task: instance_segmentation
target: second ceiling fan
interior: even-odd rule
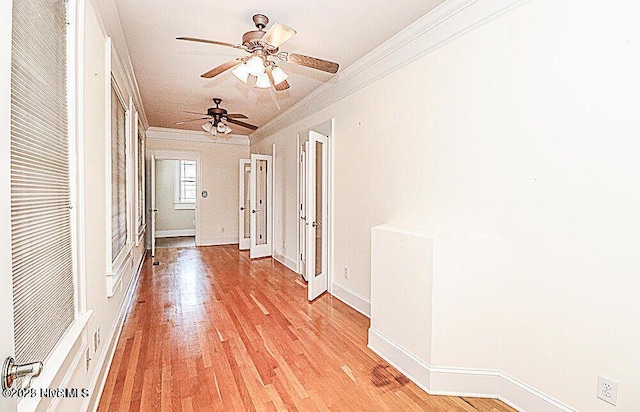
[[[177,40],[181,40],[227,46],[248,52],[249,56],[232,60],[222,64],[201,75],[204,78],[212,78],[228,70],[233,69],[233,74],[246,84],[250,75],[256,76],[256,87],[261,88],[273,87],[276,91],[282,91],[289,88],[288,77],[281,68],[277,66],[275,61],[268,59],[274,57],[283,61],[323,71],[334,74],[338,71],[339,65],[333,62],[299,54],[280,51],[279,47],[285,42],[296,34],[295,30],[285,25],[275,22],[268,31],[264,31],[269,21],[267,16],[260,14],[255,14],[253,20],[257,29],[245,33],[242,38],[242,44],[237,45],[224,42],[188,37],[178,37]]]

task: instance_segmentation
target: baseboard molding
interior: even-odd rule
[[[236,235],[235,237],[219,238],[200,238],[197,246],[216,246],[221,245],[238,244],[239,242],[238,238]]]
[[[357,311],[370,318],[371,308],[371,304],[369,300],[363,296],[344,287],[336,283],[332,283],[331,288],[331,294],[346,304],[353,308]]]
[[[83,405],[82,410],[88,411],[89,410],[96,411],[105,386],[108,373],[114,357],[118,341],[123,328],[126,315],[132,303],[134,295],[138,285],[142,268],[144,263],[147,252],[145,251],[141,257],[122,304],[114,325],[106,341],[108,345],[103,351],[98,361],[96,368],[96,372],[90,382],[89,391],[92,396],[88,397]]]
[[[164,231],[156,230],[156,234],[155,237],[158,238],[181,237],[186,236],[195,236],[196,232],[195,233],[195,229],[182,229],[180,230],[166,230]]]
[[[368,347],[388,362],[429,394],[440,395],[491,398],[498,399],[518,410],[525,411],[575,412],[576,410],[499,370],[493,369],[437,367],[429,365],[375,329],[369,328]]]
[[[289,269],[296,273],[297,273],[297,262],[296,262],[288,257],[279,253],[274,251],[273,256],[274,259],[285,266]]]

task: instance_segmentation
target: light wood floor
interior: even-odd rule
[[[238,252],[236,245],[182,249],[161,249],[156,252],[160,266],[152,266],[148,258],[144,265],[138,290],[124,325],[99,406],[100,411],[155,410],[190,411],[300,410],[399,411],[514,411],[503,403],[493,400],[428,395],[366,347],[368,319],[326,293],[311,304],[306,301],[306,285],[297,275],[271,259],[249,260],[247,252]]]

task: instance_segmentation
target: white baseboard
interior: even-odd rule
[[[195,229],[182,229],[180,230],[156,230],[156,238],[181,237],[188,236],[195,236]]]
[[[115,353],[117,345],[124,323],[126,315],[131,305],[139,281],[142,268],[146,254],[146,249],[141,257],[132,280],[131,281],[125,297],[120,308],[116,321],[106,341],[107,345],[99,358],[95,373],[90,382],[89,389],[91,396],[87,398],[83,404],[82,410],[86,411],[91,410],[95,412],[97,409]]]
[[[289,269],[296,273],[297,273],[297,262],[296,262],[288,257],[279,253],[274,251],[273,256],[274,259],[285,266]]]
[[[438,367],[431,366],[373,328],[369,328],[368,347],[388,362],[429,394],[440,395],[491,398],[496,398],[518,410],[523,411],[576,412],[576,410],[499,370],[492,369]]]
[[[209,238],[200,238],[197,246],[216,246],[220,245],[239,244],[238,236],[233,237]]]
[[[336,283],[332,283],[330,293],[337,298],[348,305],[364,315],[370,318],[371,308],[371,304],[369,300],[363,296],[344,287]]]

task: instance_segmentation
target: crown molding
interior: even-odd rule
[[[526,0],[448,0],[443,3],[364,56],[275,118],[250,135],[250,139],[254,143],[283,129],[294,123],[315,113],[403,67],[467,32],[492,20]]]
[[[249,146],[250,142],[248,136],[233,134],[218,136],[219,135],[213,136],[203,131],[198,131],[156,127],[148,127],[146,134],[147,139],[170,140],[197,142],[205,143],[226,144],[245,146]]]

